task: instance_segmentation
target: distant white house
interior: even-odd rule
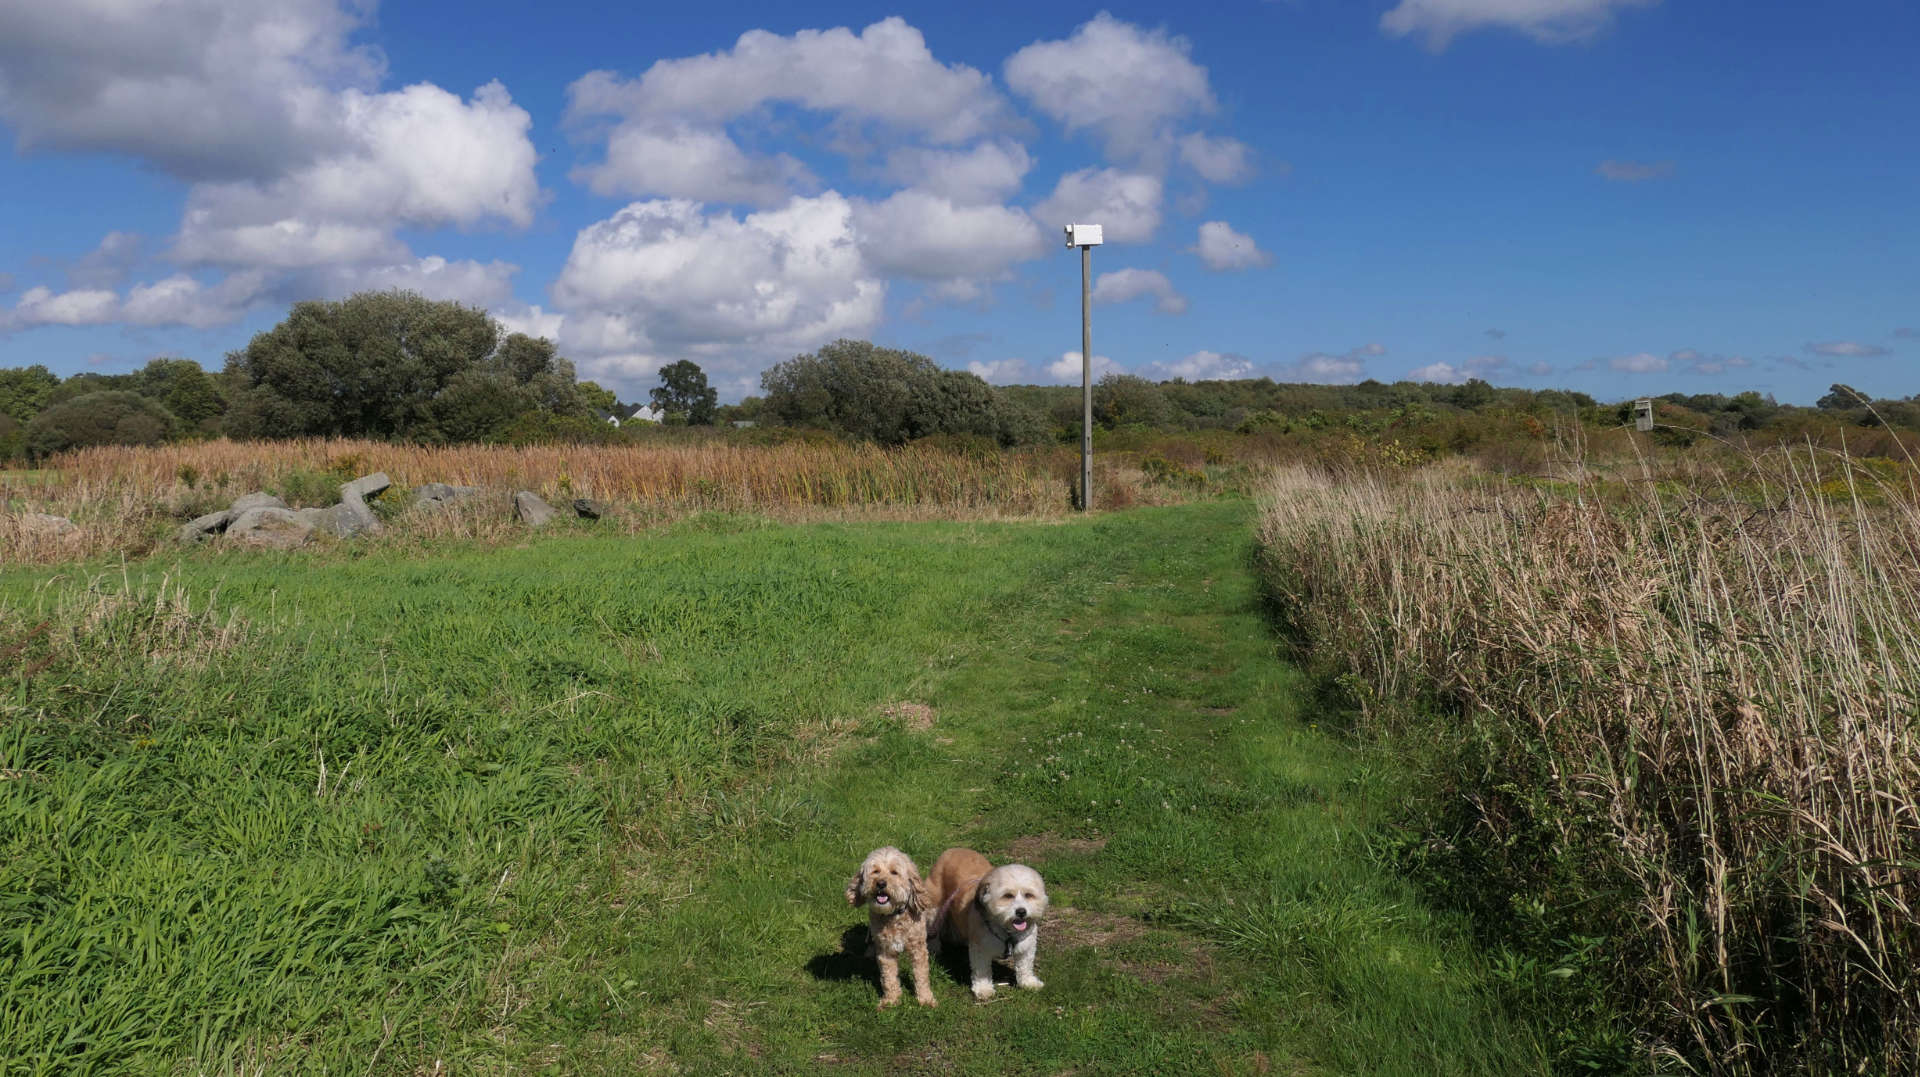
[[[624,422],[635,421],[658,423],[662,420],[662,411],[648,404],[632,404],[630,405],[618,405],[611,411],[597,411],[595,416],[617,428]]]

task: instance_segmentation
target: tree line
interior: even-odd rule
[[[0,370],[0,459],[39,459],[70,448],[226,435],[246,439],[310,436],[366,437],[436,443],[620,438],[605,418],[622,412],[614,393],[583,380],[549,340],[506,331],[483,310],[390,290],[295,304],[285,319],[227,356],[223,370],[210,373],[188,358],[160,358],[127,375],[84,373],[61,379],[42,365]],[[666,364],[648,398],[667,425],[802,427],[892,446],[939,435],[1005,447],[1077,440],[1083,402],[1078,386],[992,386],[971,373],[943,368],[926,355],[844,338],[775,365],[761,376],[762,395],[721,406],[701,367],[687,359]],[[1171,433],[1218,430],[1249,434],[1310,436],[1322,430],[1370,436],[1415,430],[1428,450],[1458,449],[1515,424],[1536,431],[1548,417],[1608,427],[1631,421],[1630,403],[1602,404],[1586,393],[1496,387],[1477,379],[1454,385],[1406,381],[1328,385],[1276,382],[1267,378],[1188,382],[1109,373],[1094,387],[1094,421],[1103,430]],[[1760,431],[1799,436],[1815,428],[1878,427],[1920,431],[1920,397],[1878,401],[1846,385],[1836,385],[1811,408],[1789,407],[1757,392],[1658,396],[1656,437],[1673,444]]]
[[[434,442],[480,441],[506,437],[517,429],[584,430],[617,402],[613,393],[576,378],[574,367],[548,340],[505,331],[485,311],[404,291],[361,293],[339,300],[295,303],[286,319],[228,356],[223,370],[209,373],[190,359],[160,358],[127,375],[78,374],[62,380],[42,365],[0,371],[0,456],[37,459],[71,448],[103,444],[151,444],[182,437],[274,438],[308,436],[355,436]]]

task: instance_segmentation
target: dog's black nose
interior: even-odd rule
[[[887,889],[887,882],[883,879],[879,880],[876,880],[874,884],[876,890],[883,892]]]
[[[1015,920],[1025,920],[1027,917],[1028,910],[1024,907],[1017,907],[1014,911]]]

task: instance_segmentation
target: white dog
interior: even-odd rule
[[[1041,875],[1032,868],[1016,864],[995,868],[982,854],[970,849],[956,848],[943,852],[934,866],[928,885],[937,911],[929,931],[937,944],[942,937],[968,944],[972,994],[979,1001],[994,995],[991,968],[995,960],[1010,966],[1019,987],[1036,990],[1044,985],[1034,972],[1039,921],[1046,914],[1048,899]]]

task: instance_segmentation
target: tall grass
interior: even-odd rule
[[[1260,541],[1271,598],[1320,671],[1358,698],[1369,733],[1426,752],[1435,782],[1411,814],[1424,828],[1420,855],[1508,931],[1598,954],[1604,993],[1638,1032],[1642,1065],[1680,1061],[1712,1072],[1920,1072],[1920,725],[1920,513],[1904,470],[1804,448],[1752,456],[1735,470],[1659,475],[1649,464],[1627,483],[1605,483],[1582,469],[1573,482],[1522,487],[1434,469],[1399,478],[1281,471],[1265,509]]]
[[[341,480],[383,470],[399,485],[383,499],[389,506],[405,506],[408,488],[433,481],[478,486],[488,493],[456,511],[389,516],[397,537],[487,536],[513,527],[508,498],[514,490],[531,490],[556,503],[585,496],[613,504],[623,525],[636,529],[696,511],[752,512],[790,519],[855,516],[896,518],[1030,518],[1067,513],[1078,460],[1068,449],[1005,451],[965,443],[917,444],[892,449],[816,438],[757,445],[717,442],[608,445],[461,446],[437,447],[337,439],[243,442],[220,440],[145,448],[101,446],[53,457],[46,472],[0,473],[0,562],[54,562],[118,553],[142,554],[164,543],[178,524],[256,490],[278,493],[295,505],[331,503]],[[1100,460],[1096,504],[1105,507],[1183,499],[1194,492],[1181,484],[1157,481],[1120,456]],[[25,512],[68,516],[77,527],[68,534],[49,534],[25,521]]]

